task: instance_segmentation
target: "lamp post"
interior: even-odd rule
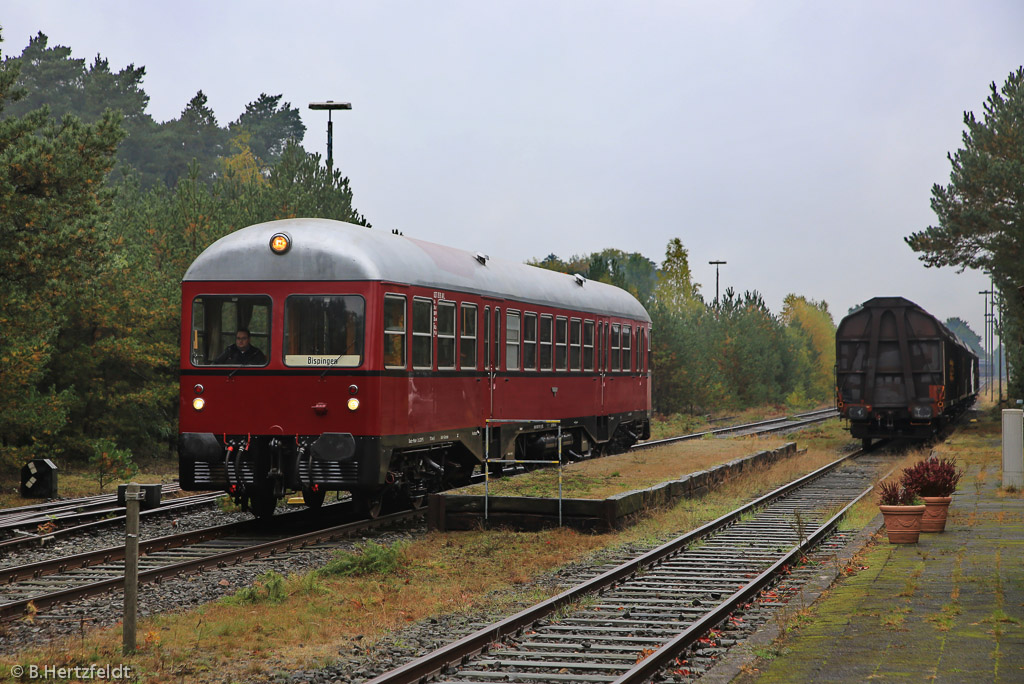
[[[324,102],[312,102],[307,106],[312,110],[328,110],[327,143],[327,156],[326,161],[328,170],[332,170],[333,158],[333,131],[332,112],[335,110],[352,110],[351,103],[334,102],[332,99]]]
[[[727,263],[726,261],[717,260],[707,262],[711,265],[715,265],[716,269],[716,292],[715,301],[716,307],[719,300],[719,266]]]
[[[985,296],[984,322],[983,350],[987,368],[986,367],[989,386],[988,391],[991,396],[992,391],[992,369],[991,342],[990,338],[991,332],[991,319],[989,299],[989,295],[994,294],[993,290],[980,291],[977,293]]]

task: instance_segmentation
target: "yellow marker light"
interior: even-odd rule
[[[284,233],[278,233],[273,235],[270,241],[270,249],[276,254],[284,254],[290,249],[291,243],[290,237]]]
[[[360,403],[358,398],[352,397],[347,401],[347,406],[350,411],[356,411],[359,407]]]
[[[197,411],[202,411],[205,405],[205,399],[199,397],[195,397],[192,402],[193,408]]]

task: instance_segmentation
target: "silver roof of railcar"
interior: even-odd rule
[[[445,290],[488,295],[559,308],[573,309],[650,321],[646,309],[631,295],[622,289],[606,284],[577,277],[502,259],[483,259],[474,253],[383,231],[332,220],[303,218],[268,222],[241,229],[220,239],[201,253],[185,273],[183,281],[386,281]],[[285,233],[291,238],[291,247],[284,255],[273,254],[269,242],[276,233]]]

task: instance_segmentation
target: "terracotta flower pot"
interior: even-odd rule
[[[917,543],[921,529],[921,520],[925,510],[925,505],[907,506],[879,505],[879,507],[883,515],[889,542],[894,544],[905,543]]]
[[[925,511],[922,517],[921,528],[921,532],[940,532],[944,531],[949,506],[952,500],[952,496],[936,497],[925,496],[921,497],[925,503]]]

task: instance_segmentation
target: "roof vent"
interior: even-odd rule
[[[574,276],[574,277],[578,285],[583,286],[587,280],[586,277],[578,273],[577,272]]]
[[[479,263],[485,266],[490,257],[478,251],[474,256]]]

